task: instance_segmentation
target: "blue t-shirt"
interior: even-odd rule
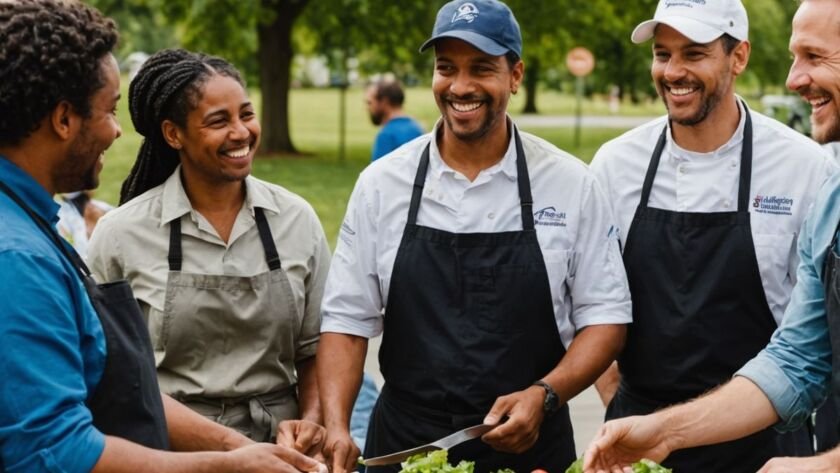
[[[424,134],[422,127],[414,120],[406,116],[399,116],[388,121],[382,128],[376,137],[372,153],[372,162],[387,154],[404,144]]]
[[[0,323],[0,346],[4,352],[0,360],[0,472],[89,472],[97,462],[104,448],[105,436],[92,426],[92,415],[84,403],[101,378],[106,358],[106,346],[102,327],[76,270],[24,211],[4,192],[0,191]],[[0,179],[48,223],[56,224],[58,207],[51,195],[28,174],[0,155]]]

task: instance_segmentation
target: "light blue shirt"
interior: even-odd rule
[[[102,327],[75,269],[52,242],[8,195],[0,191],[0,328],[0,345],[4,353],[0,357],[0,472],[89,472],[104,450],[105,437],[92,424],[92,415],[84,403],[99,382],[104,368],[106,349]],[[55,224],[59,207],[48,192],[29,175],[0,155],[0,179],[46,221]]]
[[[776,427],[780,430],[792,430],[798,426],[824,401],[830,390],[832,348],[830,344],[825,305],[825,295],[822,271],[827,252],[840,218],[840,174],[836,174],[828,180],[819,193],[813,207],[804,221],[798,244],[800,262],[797,272],[797,283],[794,288],[781,325],[774,333],[768,346],[735,374],[752,380],[768,397],[782,421]]]

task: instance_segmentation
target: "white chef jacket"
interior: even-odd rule
[[[497,232],[522,230],[522,224],[517,181],[516,152],[513,138],[500,162],[482,171],[473,182],[443,163],[435,139],[440,122],[432,133],[419,137],[371,164],[361,173],[351,197],[327,281],[322,307],[322,332],[344,333],[370,338],[382,332],[393,266],[407,220],[413,184],[421,154],[431,142],[429,166],[416,224],[456,233]],[[520,133],[526,157],[534,202],[535,227],[547,270],[556,322],[562,342],[568,347],[577,330],[593,324],[625,324],[631,322],[630,296],[609,203],[593,175],[582,162],[545,141],[527,133]]]
[[[759,271],[769,307],[779,324],[796,280],[796,268],[799,262],[795,244],[801,225],[821,186],[834,171],[837,165],[815,142],[777,121],[751,110],[753,133],[753,152],[751,185],[748,205],[751,218],[751,230]],[[729,141],[716,150],[708,153],[698,153],[683,149],[673,141],[667,117],[662,117],[632,130],[604,144],[592,159],[591,168],[608,194],[619,224],[621,241],[625,243],[636,209],[640,202],[642,186],[654,147],[664,127],[669,126],[666,143],[649,198],[649,207],[682,212],[719,212],[736,210],[739,187],[740,165],[745,117],[740,99],[741,119],[737,129]]]

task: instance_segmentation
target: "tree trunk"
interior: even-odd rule
[[[524,85],[526,96],[526,101],[522,111],[525,114],[537,114],[536,99],[540,68],[540,60],[536,57],[530,57],[526,65],[526,70],[524,80]]]
[[[258,25],[258,59],[260,71],[260,88],[262,96],[262,112],[261,123],[262,127],[261,148],[263,154],[297,153],[291,139],[289,125],[289,94],[291,79],[291,67],[293,55],[292,42],[292,29],[294,22],[303,10],[308,0],[285,0],[278,2],[263,0],[263,7],[274,11],[273,20]]]

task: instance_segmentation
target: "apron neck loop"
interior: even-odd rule
[[[52,226],[36,213],[16,194],[4,183],[0,181],[0,189],[5,193],[22,209],[26,212],[30,219],[34,221],[39,228],[52,242],[64,256],[73,265],[82,280],[90,277],[91,273],[89,269],[73,247],[68,243],[53,230]]]
[[[738,207],[738,212],[744,212],[748,211],[749,196],[751,183],[752,151],[753,146],[751,117],[747,105],[742,103],[742,108],[745,114],[745,122],[742,141],[740,175],[739,180]],[[642,189],[640,203],[640,207],[647,208],[652,186],[667,139],[668,128],[667,124],[660,135],[652,155],[650,164],[647,171]]]
[[[528,231],[534,230],[533,201],[528,170],[523,147],[520,136],[517,129],[513,128],[516,150],[517,177],[521,211],[521,215],[523,230]]]
[[[516,153],[517,177],[523,230],[528,231],[534,230],[533,203],[530,182],[524,150],[518,130],[513,127],[513,137],[515,141]],[[426,179],[430,156],[430,142],[422,152],[414,182],[407,224],[412,225],[416,224],[417,215]]]
[[[270,227],[264,214],[264,210],[258,206],[254,208],[257,229],[265,254],[265,258],[270,270],[274,270],[281,269],[282,265],[273,238]],[[182,268],[183,257],[181,241],[181,224],[180,217],[170,221],[170,239],[168,259],[170,271],[180,271]]]

